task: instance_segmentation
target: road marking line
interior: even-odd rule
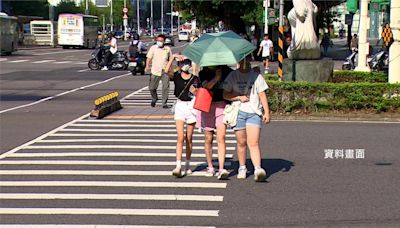
[[[0,62],[7,61],[9,59],[5,58],[0,58]]]
[[[48,136],[51,137],[88,137],[86,136],[93,137],[155,137],[153,136],[162,137],[177,137],[177,134],[131,134],[85,134],[70,134],[57,133]],[[198,134],[196,131],[193,135],[193,137],[204,137],[204,135],[202,134]],[[225,138],[226,137],[233,138],[237,137],[233,134],[226,134]]]
[[[10,61],[10,63],[15,63],[26,62],[30,60],[13,60],[15,61]]]
[[[84,69],[76,71],[79,72],[79,73],[89,71],[91,69]]]
[[[75,149],[133,149],[154,150],[152,149],[159,150],[174,150],[176,149],[176,145],[172,146],[164,146],[150,145],[152,146],[146,145],[48,145],[44,146],[27,146],[21,149]],[[204,150],[204,146],[193,146],[193,150]],[[226,147],[227,152],[228,151],[235,150],[235,147]],[[216,150],[219,148],[215,146],[211,149]],[[187,147],[183,146],[183,150]]]
[[[158,124],[167,123],[175,123],[175,121],[173,120],[82,120],[78,122],[81,123],[81,122],[92,123],[148,123],[160,123]]]
[[[110,139],[98,138],[96,139],[70,139],[50,140],[43,140],[36,142],[39,143],[60,143],[79,142],[147,142],[152,143],[156,141],[153,139]],[[167,140],[163,140],[157,139],[157,143],[172,143],[176,144],[177,140],[175,139]],[[232,144],[232,143],[236,144],[237,140],[226,140],[224,141],[228,144]],[[204,140],[192,140],[192,143],[204,143]]]
[[[88,63],[86,62],[75,62],[77,63],[73,63],[79,65],[84,65]]]
[[[68,175],[75,176],[154,176],[152,177],[159,176],[172,176],[172,171],[140,171],[134,170],[136,171],[112,170],[0,170],[0,176],[20,176],[24,175],[29,176],[51,176],[60,175],[64,176]],[[189,176],[196,177],[206,177],[207,172],[203,171],[196,171]]]
[[[0,161],[0,165],[70,165],[105,166],[175,166],[177,161],[101,161],[79,160],[5,160]],[[192,161],[191,164],[195,166],[205,166],[207,163],[203,161],[200,162],[196,161]],[[231,166],[231,162],[225,162],[226,166]],[[218,165],[218,162],[213,162],[214,165]],[[181,163],[184,165],[184,162]]]
[[[219,202],[223,202],[223,196],[213,195],[177,195],[155,194],[65,194],[43,193],[0,193],[0,199],[8,199],[29,200],[41,200],[45,199],[50,200],[56,200],[60,199],[65,200],[153,200],[176,201],[198,201]]]
[[[174,209],[109,209],[105,208],[101,209],[95,208],[0,208],[0,214],[5,215],[5,214],[10,215],[18,214],[19,215],[118,215],[141,216],[183,216],[206,217],[217,217],[220,211],[216,210],[196,210]]]
[[[37,56],[48,55],[56,54],[69,53],[78,52],[87,51],[85,50],[69,50],[67,51],[61,51],[55,52],[39,53],[38,53],[33,54]]]
[[[377,121],[359,120],[276,120],[272,119],[271,122],[304,122],[323,123],[358,123],[377,124],[400,124],[400,121],[396,122],[392,121]]]
[[[1,227],[4,228],[215,228],[217,227],[205,226],[180,226],[158,225],[96,225],[78,224],[80,225],[72,224],[61,224],[63,225],[57,224],[20,224],[22,225],[14,224],[2,224]]]
[[[43,63],[54,62],[57,60],[42,60],[40,61],[36,61],[32,63]]]
[[[77,129],[71,128],[67,128],[69,129],[62,129],[59,131],[78,132],[176,132],[176,130],[174,129],[81,129],[75,128]],[[233,132],[233,130],[229,129],[228,128],[227,132]]]
[[[125,74],[113,77],[103,81],[91,84],[74,89],[67,91],[64,92],[50,97],[44,98],[35,102],[19,106],[0,111],[0,114],[18,109],[19,109],[35,105],[36,104],[42,103],[42,102],[54,99],[54,98],[58,97],[71,93],[91,87],[106,83],[113,80],[128,76],[131,73],[126,73],[128,74]]]
[[[172,115],[142,115],[126,116],[110,115],[111,116],[106,116],[105,119],[172,119],[175,117]]]
[[[59,62],[54,62],[54,64],[64,64],[71,63],[71,61],[63,61]]]
[[[128,152],[68,152],[46,153],[40,153],[35,152],[31,153],[17,153],[11,154],[7,157],[64,157],[97,157],[95,156],[104,157],[174,157],[177,155],[174,153],[150,153]],[[205,158],[205,154],[203,153],[192,153],[191,157],[194,158]],[[225,158],[233,158],[233,154],[226,154]],[[216,158],[219,156],[217,154],[213,154],[213,157]],[[185,157],[185,153],[183,156]]]
[[[152,187],[167,188],[210,188],[225,189],[228,183],[220,183],[198,182],[128,182],[106,181],[1,181],[0,186],[5,187],[135,187],[148,188]],[[100,171],[93,171],[94,173]],[[168,175],[171,175],[170,171]]]
[[[154,127],[167,128],[176,128],[176,126],[175,124],[163,125],[149,125],[131,124],[102,124],[98,123],[100,124],[74,124],[69,126],[74,127],[128,127],[135,128],[133,127],[142,128],[150,128]]]

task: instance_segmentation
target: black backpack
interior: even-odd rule
[[[131,57],[137,56],[138,52],[138,47],[139,41],[137,44],[133,44],[133,41],[132,41],[129,47],[129,53]]]

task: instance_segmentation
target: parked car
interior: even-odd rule
[[[122,31],[119,31],[115,32],[115,37],[118,39],[122,39],[124,37],[124,33]]]
[[[165,45],[175,46],[174,39],[174,37],[169,35],[167,35],[165,41]]]
[[[190,33],[186,31],[183,31],[179,32],[178,38],[179,42],[181,41],[185,41],[189,42],[190,40]]]

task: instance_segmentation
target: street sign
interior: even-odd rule
[[[123,13],[126,13],[124,14],[128,13],[128,8],[124,7],[126,8],[123,8]]]
[[[345,17],[345,24],[350,25],[352,25],[353,19],[353,14],[346,14]]]
[[[123,19],[128,19],[128,16],[125,14],[124,13]]]
[[[127,17],[123,19],[123,26],[128,26],[128,18]]]
[[[107,7],[108,5],[108,0],[96,0],[95,3],[96,6],[99,7]]]
[[[385,23],[382,33],[382,38],[386,47],[389,48],[390,46],[393,42],[393,34],[390,27],[389,23],[387,23],[386,25]]]

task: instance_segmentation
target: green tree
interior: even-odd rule
[[[12,15],[19,16],[17,15],[30,16],[34,16],[43,17],[44,19],[48,19],[49,15],[49,4],[47,0],[30,0],[24,1],[6,0],[2,0],[2,4],[3,9],[7,14]]]
[[[57,19],[59,14],[64,13],[83,13],[83,12],[75,3],[75,1],[71,0],[63,0],[59,2],[59,3],[55,8],[55,18]]]

